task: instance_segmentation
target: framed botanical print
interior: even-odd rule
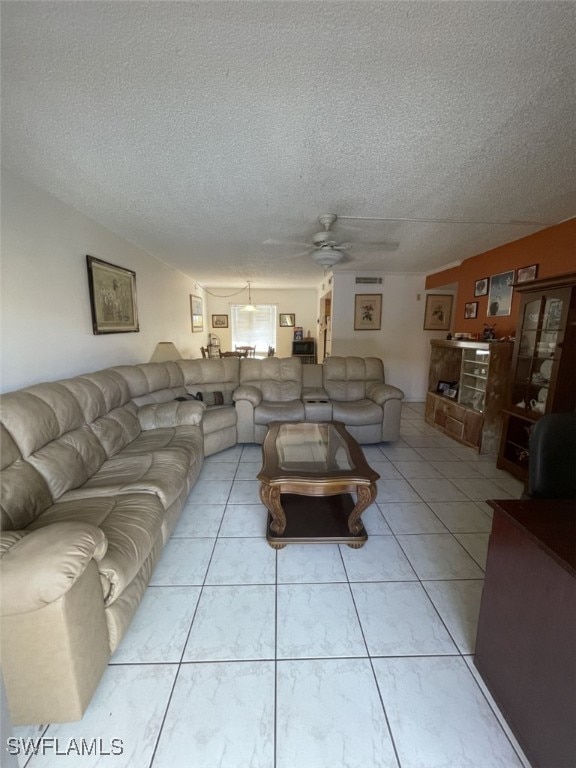
[[[453,294],[440,295],[434,294],[427,294],[426,301],[424,325],[424,330],[449,330],[450,328],[453,299]]]
[[[382,294],[356,294],[355,299],[354,330],[381,330],[381,325],[382,299]]]
[[[136,296],[136,272],[86,255],[93,330],[94,335],[114,333],[139,332],[139,327]]]
[[[190,296],[191,316],[192,332],[199,332],[203,331],[203,301],[202,297],[191,295]]]

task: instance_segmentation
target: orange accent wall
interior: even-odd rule
[[[514,291],[510,316],[487,318],[488,296],[474,297],[474,286],[476,281],[486,277],[535,264],[539,265],[536,277],[540,278],[572,272],[576,271],[576,218],[467,259],[461,265],[427,276],[425,286],[427,290],[439,289],[445,286],[456,283],[458,287],[452,326],[453,332],[476,333],[481,334],[484,329],[484,324],[495,324],[496,337],[514,335],[521,296]],[[478,301],[478,315],[476,319],[464,319],[464,303]]]

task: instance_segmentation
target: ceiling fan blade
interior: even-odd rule
[[[352,231],[364,231],[366,227],[361,227],[357,226],[342,224],[341,224],[339,220],[338,223],[334,225],[336,229],[340,229]]]
[[[297,247],[313,247],[309,243],[294,241],[282,240],[268,239],[261,244],[266,245],[279,245]]]
[[[306,250],[295,254],[291,254],[288,256],[283,257],[287,259],[292,259],[299,258],[303,256],[308,255],[314,250],[313,248],[309,248]]]
[[[399,242],[395,241],[385,241],[381,242],[362,243],[360,242],[351,243],[352,247],[356,248],[358,250],[370,250],[393,251],[397,250],[400,244]]]

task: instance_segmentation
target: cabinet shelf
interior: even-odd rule
[[[529,430],[543,415],[554,412],[573,411],[576,407],[576,272],[556,278],[548,278],[514,286],[521,299],[512,364],[512,373],[508,386],[502,438],[496,466],[507,470],[525,482],[528,475]],[[535,400],[539,405],[539,411],[531,407]]]
[[[500,439],[502,420],[501,404],[506,383],[509,376],[512,347],[510,342],[491,343],[432,340],[429,379],[429,389],[426,401],[426,422],[463,443],[483,453],[496,453]],[[438,393],[437,388],[439,382],[459,382],[458,400],[449,400]]]

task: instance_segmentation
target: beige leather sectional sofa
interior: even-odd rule
[[[270,420],[342,420],[362,443],[397,438],[402,391],[384,384],[382,362],[374,358],[330,358],[321,366],[302,366],[298,358],[261,360],[226,358],[116,367],[62,381],[36,385],[3,396],[0,404],[1,518],[0,553],[1,661],[13,724],[63,722],[80,719],[109,661],[133,618],[163,547],[175,526],[187,496],[202,467],[205,456],[243,442],[261,442]],[[201,392],[202,400],[187,399]]]

